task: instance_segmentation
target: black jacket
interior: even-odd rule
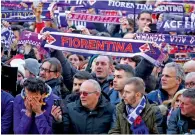
[[[60,131],[62,135],[63,133],[76,134],[107,134],[111,127],[112,127],[113,121],[113,117],[112,117],[114,110],[113,106],[102,96],[101,96],[98,103],[97,107],[94,111],[90,111],[82,106],[80,100],[67,104],[67,110],[64,112],[63,117],[63,123],[58,123],[54,122],[53,125],[53,129],[54,133],[60,133]]]
[[[53,93],[62,99],[65,99],[68,94],[70,94],[70,92],[63,83],[61,79],[59,78],[55,78],[57,79],[52,79],[45,82],[51,87]]]

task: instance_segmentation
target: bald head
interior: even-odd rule
[[[191,72],[187,74],[185,80],[185,87],[188,88],[195,88],[195,72]]]
[[[193,60],[191,60],[185,63],[184,64],[183,68],[184,68],[185,73],[195,72],[195,61]]]

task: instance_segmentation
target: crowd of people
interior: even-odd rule
[[[16,43],[20,40],[21,32],[25,30],[43,34],[42,32],[45,28],[49,27],[57,29],[62,32],[75,33],[78,27],[73,25],[71,21],[68,21],[68,27],[61,29],[55,23],[55,17],[50,21],[42,21],[41,16],[42,5],[40,3],[38,7],[32,9],[36,18],[36,22],[2,22],[2,27],[11,27],[17,40],[7,49],[4,43],[1,43],[1,67],[17,67],[17,77],[15,89],[11,90],[1,88],[1,133],[4,134],[99,134],[183,134],[187,133],[191,134],[195,134],[195,62],[194,55],[195,51],[187,52],[176,50],[172,55],[170,50],[164,51],[166,57],[161,65],[158,66],[141,56],[127,57],[116,57],[105,55],[82,55],[79,53],[75,53],[48,48],[45,48],[48,55],[42,54],[38,47],[29,44],[25,44],[21,47]],[[103,24],[95,23],[96,29],[91,29],[83,28],[79,34],[108,37],[128,38],[133,39],[136,33],[148,33],[153,30],[149,26],[152,22],[152,13],[148,11],[142,11],[138,16],[136,20],[126,19],[122,25],[111,25],[106,28]],[[89,8],[88,13],[95,14],[95,9]],[[174,31],[168,34],[176,34]],[[177,61],[183,60],[182,64]],[[153,4],[148,0],[148,4]],[[6,85],[11,85],[7,81]],[[69,9],[73,12],[73,8]]]

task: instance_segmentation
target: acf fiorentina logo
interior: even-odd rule
[[[91,6],[95,4],[96,2],[96,0],[88,0],[88,1]]]
[[[150,48],[149,43],[148,45],[147,43],[139,47],[139,50],[144,53],[150,51]]]
[[[49,44],[51,44],[55,42],[56,40],[53,36],[49,35],[46,37],[46,42]]]

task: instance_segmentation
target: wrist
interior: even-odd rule
[[[38,117],[40,115],[44,112],[40,110],[40,111],[35,112]]]
[[[26,109],[26,113],[25,114],[29,117],[33,116],[32,115],[32,112],[27,110]]]

